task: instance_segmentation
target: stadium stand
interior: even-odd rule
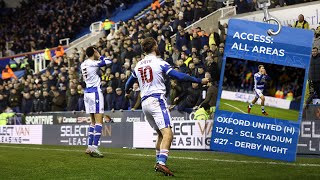
[[[40,1],[31,0],[27,1],[22,1],[20,8],[16,8],[9,11],[1,16],[0,25],[1,23],[0,38],[2,41],[0,44],[0,50],[1,48],[3,54],[9,55],[32,51],[41,49],[54,47],[59,44],[59,39],[68,38],[74,39],[81,30],[88,27],[91,23],[109,15],[114,10],[123,3],[129,4],[129,1],[117,0],[112,2],[99,0],[83,1],[74,1],[70,0],[66,1],[52,1],[42,0]],[[9,52],[3,52],[5,48],[5,41],[13,42]]]
[[[144,57],[140,43],[145,37],[154,37],[158,42],[162,58],[168,62],[177,70],[199,77],[210,77],[215,86],[219,80],[227,28],[227,24],[214,24],[218,29],[205,30],[199,27],[186,28],[190,25],[209,14],[209,9],[214,10],[224,5],[219,2],[214,2],[214,8],[205,6],[207,1],[198,1],[191,3],[184,1],[181,5],[174,5],[169,0],[152,10],[144,10],[139,18],[118,22],[117,29],[111,29],[109,34],[101,38],[95,45],[101,54],[114,59],[111,67],[106,68],[101,70],[102,86],[105,97],[105,110],[128,110],[141,108],[139,102],[139,91],[136,87],[129,95],[124,90],[124,85],[136,63]],[[83,94],[84,84],[79,68],[85,57],[84,47],[69,50],[68,54],[65,54],[60,62],[51,61],[43,73],[33,73],[32,68],[33,59],[29,57],[25,60],[29,64],[22,68],[19,63],[16,70],[22,70],[26,72],[20,79],[4,80],[0,83],[0,112],[35,113],[53,111],[84,111]],[[89,2],[89,8],[84,6],[84,1],[60,1],[50,2],[44,1],[31,1],[23,4],[20,8],[1,17],[0,48],[5,49],[3,40],[15,40],[11,50],[16,53],[57,46],[59,39],[67,37],[75,37],[82,27],[87,27],[93,22],[100,18],[114,8],[109,3],[97,0]],[[208,88],[189,83],[179,83],[167,80],[167,95],[172,109],[189,112],[201,104],[203,100],[202,92]],[[34,11],[44,19],[29,20]],[[229,83],[230,88],[239,88],[239,84],[233,83],[231,79]],[[39,29],[39,31],[18,31],[22,29],[28,30],[33,28]],[[244,74],[250,73],[252,69],[248,68]],[[120,3],[112,5],[119,7],[122,1],[116,1]],[[20,21],[29,22],[20,26]],[[285,83],[278,86],[281,87],[290,85]],[[319,39],[319,29],[315,34]],[[296,88],[295,84],[290,84],[292,88]],[[170,39],[175,34],[175,41]],[[6,28],[11,32],[3,32]],[[88,13],[92,10],[98,13]],[[88,9],[82,13],[78,11]],[[249,83],[246,87],[253,87]],[[286,1],[287,5],[292,2]]]

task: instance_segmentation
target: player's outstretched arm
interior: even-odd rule
[[[128,92],[131,87],[132,87],[134,83],[137,79],[136,76],[135,78],[133,74],[131,74],[131,75],[127,81],[125,85],[125,92]]]
[[[202,78],[204,79],[194,77],[184,73],[180,72],[177,71],[172,69],[168,74],[170,77],[180,80],[178,81],[189,81],[197,83],[207,84],[209,82],[208,78]]]

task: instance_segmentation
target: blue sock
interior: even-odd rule
[[[266,107],[262,106],[261,107],[262,112],[265,112],[265,108]]]
[[[160,152],[159,158],[158,159],[158,163],[164,165],[165,165],[168,157],[169,150],[165,149],[161,149]]]
[[[94,126],[95,125],[91,124],[88,129],[88,147],[92,146],[93,141],[94,137],[94,132],[93,134],[94,130]]]
[[[101,136],[102,128],[102,124],[96,124],[95,127],[94,141],[93,144],[95,147],[98,147],[99,141]]]
[[[252,108],[253,104],[251,102],[249,105],[249,108]]]
[[[156,150],[156,161],[157,163],[160,155],[160,150]]]

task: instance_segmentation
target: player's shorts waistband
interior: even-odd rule
[[[149,94],[151,95],[144,96],[141,98],[141,102],[142,102],[148,98],[150,97],[159,98],[160,98],[162,94],[160,93],[155,93],[153,94]]]
[[[99,87],[89,87],[87,88],[86,88],[84,92],[87,93],[92,93],[101,91]]]

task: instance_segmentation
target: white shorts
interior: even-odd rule
[[[259,89],[254,89],[255,93],[256,96],[254,97],[259,98],[262,96],[265,96],[263,94],[263,90]]]
[[[153,94],[147,98],[142,100],[142,109],[145,115],[147,120],[152,128],[156,130],[160,130],[164,128],[171,127],[172,127],[171,120],[170,112],[169,112],[167,104],[163,94]]]
[[[101,91],[97,92],[87,93],[85,91],[84,96],[84,100],[86,112],[88,114],[92,113],[99,114],[103,114],[104,112],[104,99],[103,95]]]

